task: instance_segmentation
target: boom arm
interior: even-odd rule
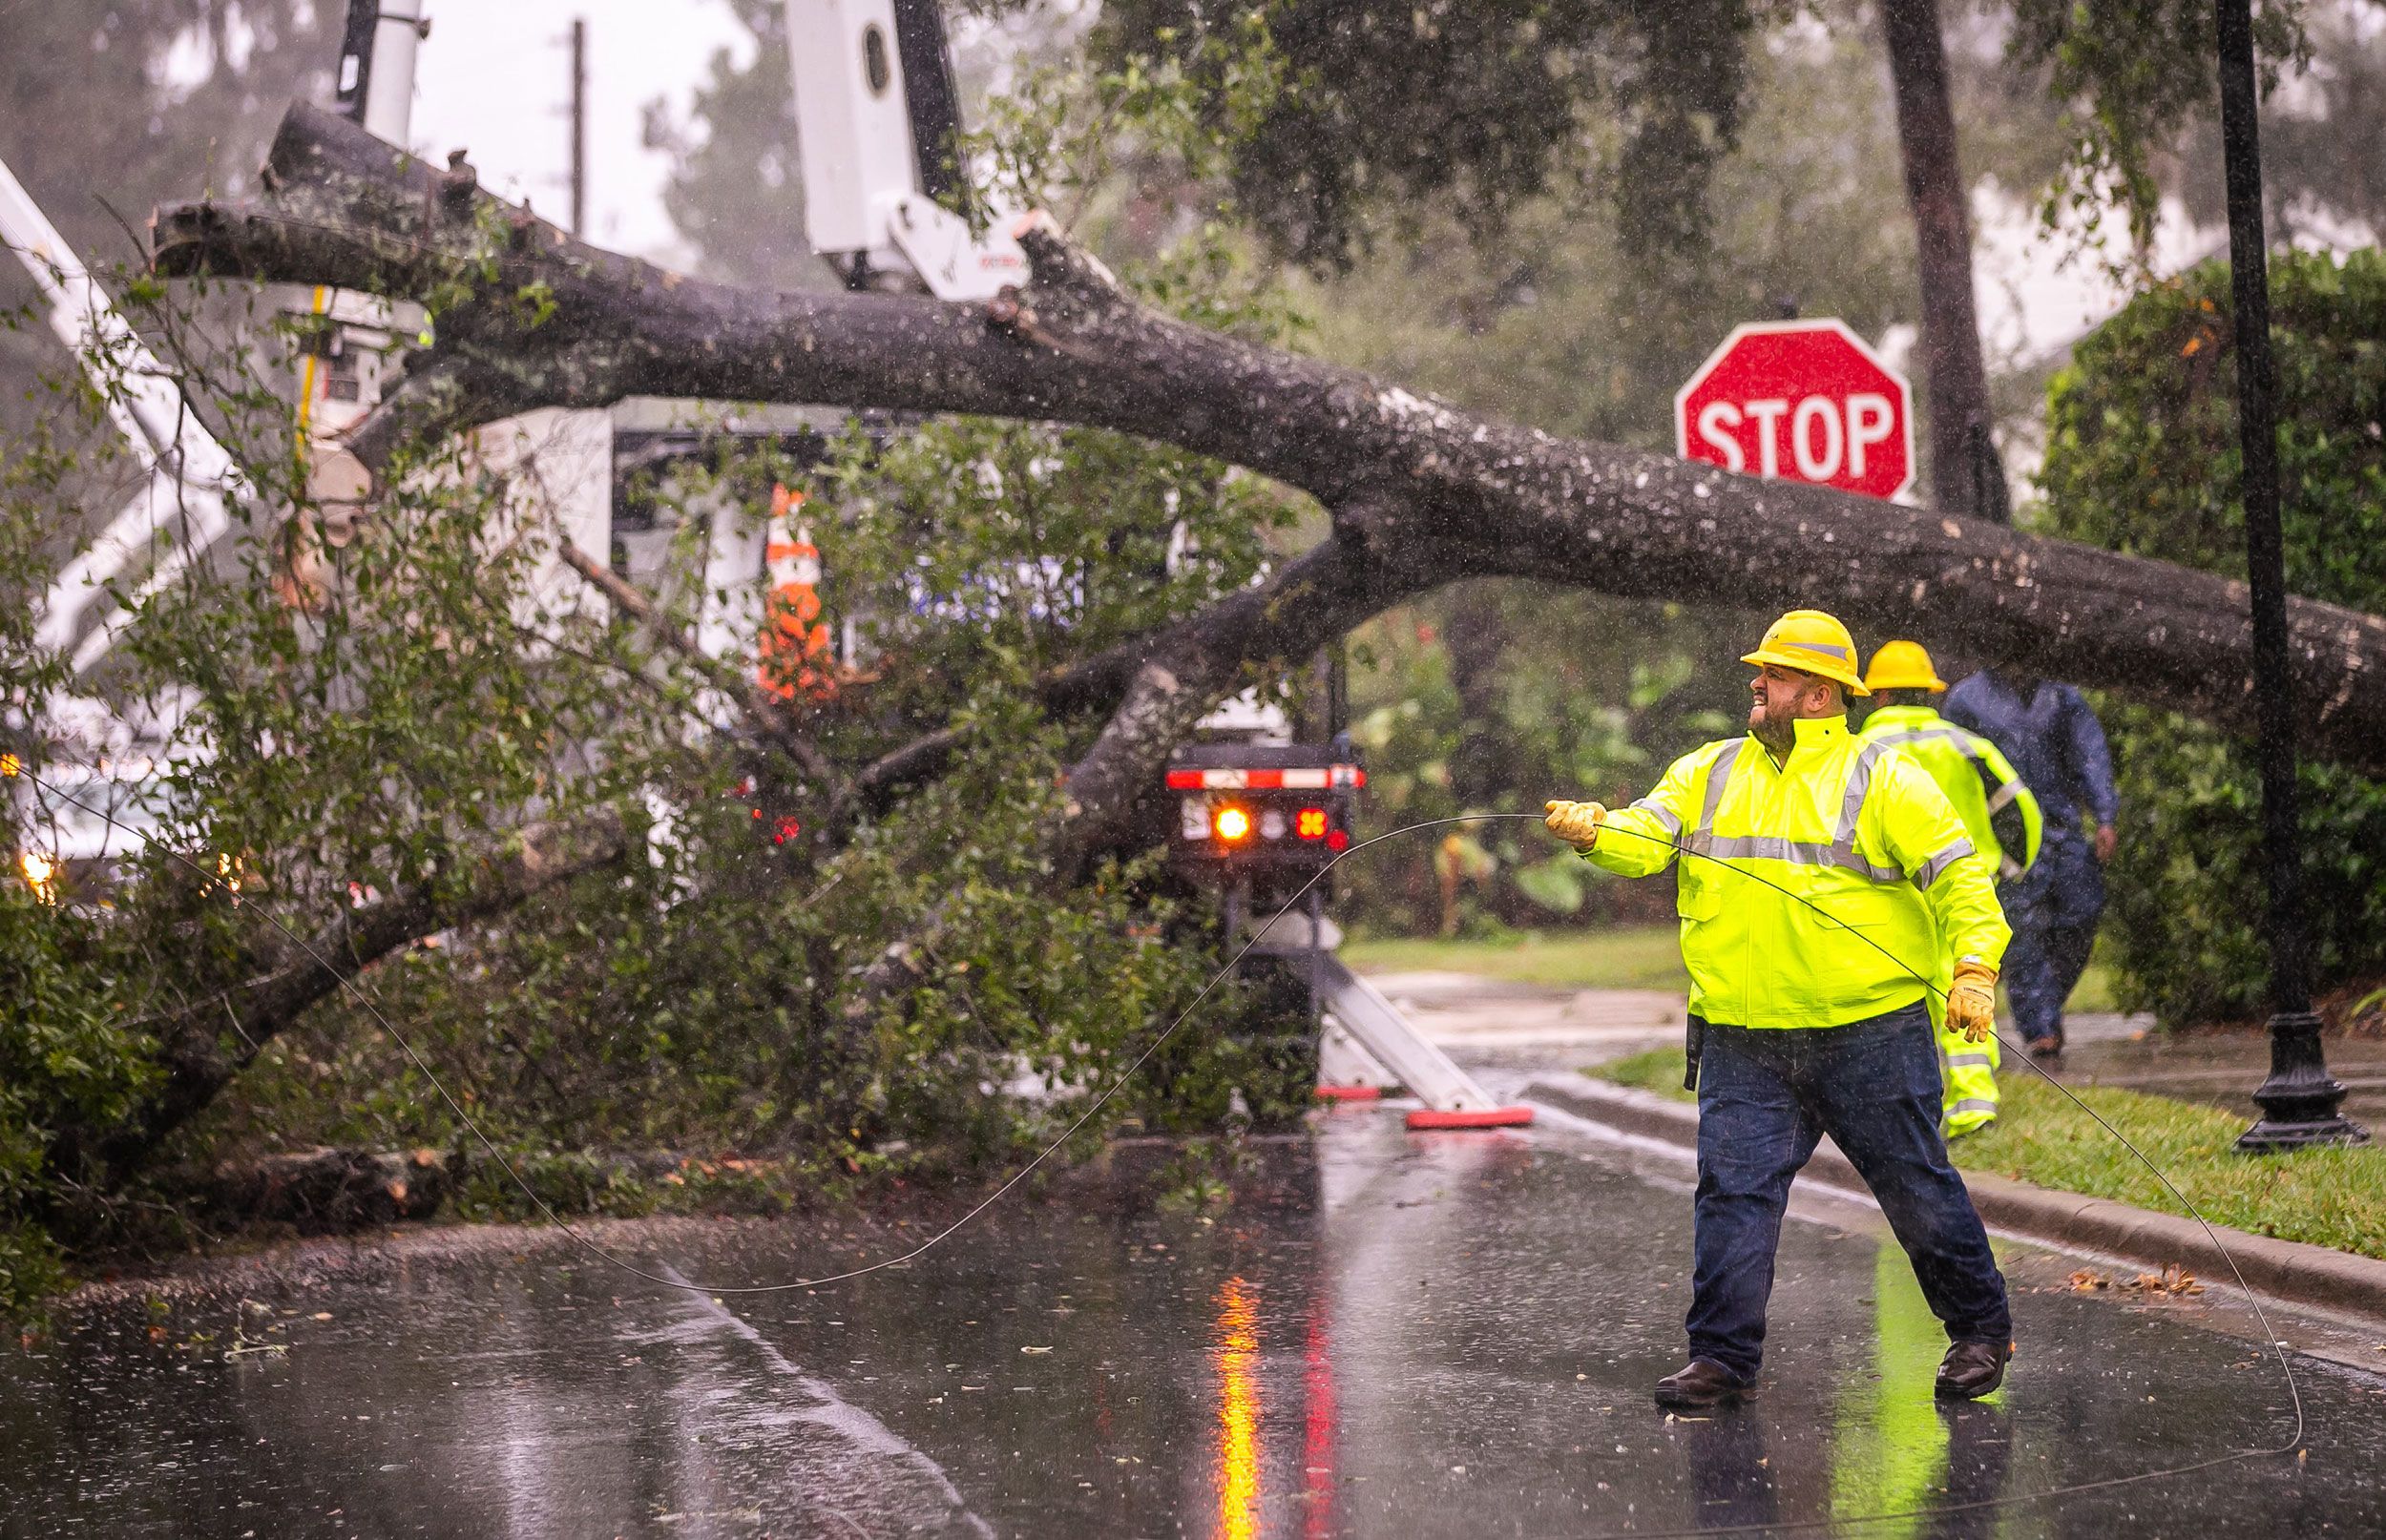
[[[115,309],[73,247],[61,237],[4,162],[0,164],[0,237],[18,257],[48,302],[52,328],[94,380],[113,420],[148,464],[150,482],[58,575],[42,600],[35,630],[37,646],[61,649],[73,639],[93,600],[179,517],[181,539],[140,592],[146,596],[220,538],[229,524],[224,496],[239,481],[232,458],[189,409],[175,380]],[[120,611],[75,650],[77,674],[95,661],[123,617]]]
[[[942,23],[935,0],[785,0],[808,242],[855,287],[904,268],[940,300],[987,300],[1027,278],[1024,255],[998,219],[984,237],[938,198],[958,198],[967,187],[956,165],[959,120]]]

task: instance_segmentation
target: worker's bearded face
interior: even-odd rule
[[[1751,679],[1752,705],[1748,723],[1752,735],[1778,756],[1787,754],[1795,741],[1794,722],[1798,719],[1843,714],[1845,709],[1835,685],[1820,676],[1768,664]]]

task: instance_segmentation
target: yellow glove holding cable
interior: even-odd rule
[[[1553,834],[1572,844],[1579,852],[1590,850],[1596,843],[1600,825],[1607,816],[1607,811],[1601,803],[1594,801],[1550,801],[1545,802],[1545,824]]]
[[[1945,1006],[1949,1027],[1961,1032],[1968,1042],[1984,1042],[1993,1032],[1998,970],[1977,960],[1966,959],[1957,965]]]

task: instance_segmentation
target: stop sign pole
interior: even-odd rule
[[[1737,472],[1799,481],[1892,500],[1913,486],[1915,462],[1911,386],[1842,321],[1820,319],[1737,326],[1675,396],[1678,453]]]

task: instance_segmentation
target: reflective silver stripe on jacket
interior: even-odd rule
[[[1843,795],[1841,814],[1833,843],[1853,852],[1857,824],[1877,763],[1894,745],[1886,740],[1872,740],[1863,746],[1851,769]]]
[[[1702,801],[1702,806],[1695,833],[1697,837],[1710,837],[1730,775],[1748,739],[1743,737],[1726,740],[1710,765]]]
[[[1985,1052],[1966,1052],[1942,1055],[1944,1064],[1951,1069],[1977,1067],[1987,1068],[1992,1067],[1991,1057]]]
[[[1945,1111],[1945,1114],[1950,1117],[1969,1113],[1976,1113],[1994,1117],[1998,1111],[1997,1102],[1988,1099],[1968,1097],[1960,1099]]]
[[[1974,854],[1976,849],[1968,838],[1959,839],[1927,860],[1913,877],[1916,887],[1927,891],[1943,873],[1957,862]]]
[[[1856,828],[1876,763],[1894,744],[1888,739],[1871,740],[1859,751],[1843,793],[1841,814],[1835,839],[1829,843],[1772,836],[1717,836],[1712,831],[1731,773],[1748,740],[1746,737],[1726,740],[1709,768],[1698,823],[1692,832],[1679,842],[1683,849],[1716,859],[1769,859],[1792,864],[1836,867],[1883,884],[1903,883],[1907,876],[1897,868],[1876,865],[1865,860],[1856,849]],[[1952,860],[1971,852],[1968,843]]]
[[[1905,882],[1905,875],[1895,868],[1873,865],[1851,848],[1810,841],[1794,841],[1773,836],[1745,836],[1726,837],[1706,835],[1685,840],[1684,846],[1718,858],[1769,859],[1791,864],[1836,867],[1855,873],[1876,883],[1893,884]]]
[[[1644,797],[1629,805],[1653,817],[1664,829],[1667,834],[1679,843],[1683,830],[1681,820],[1668,807]]]
[[[2001,784],[1986,803],[1992,814],[2014,802],[2023,789],[2018,780],[2008,780]]]

